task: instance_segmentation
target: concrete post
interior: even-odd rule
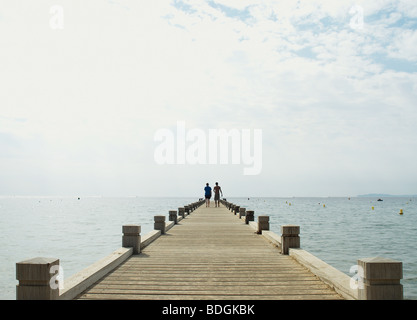
[[[184,206],[185,212],[188,216],[190,214],[190,210],[188,205],[186,205]]]
[[[165,216],[154,216],[154,229],[157,230],[161,230],[161,234],[165,234]]]
[[[141,230],[141,226],[139,225],[125,225],[123,226],[122,227],[123,234],[122,241],[122,247],[126,247],[127,248],[132,247],[133,249],[133,254],[139,254],[141,251],[140,247],[141,241],[141,235],[140,237]]]
[[[238,206],[236,205],[234,209],[234,215],[235,215],[239,212],[240,206]]]
[[[239,208],[239,220],[242,216],[246,216],[245,215],[246,208]]]
[[[178,215],[183,218],[185,218],[185,209],[184,207],[180,207],[179,209],[178,207]]]
[[[59,280],[57,276],[57,271],[59,274],[59,259],[53,258],[45,258],[40,257],[16,263],[16,279],[20,282],[16,287],[16,300],[55,300],[59,298]]]
[[[254,221],[254,211],[252,210],[247,210],[245,214],[245,223],[248,224],[249,224],[250,221]]]
[[[358,273],[361,284],[360,282],[358,289],[358,300],[403,300],[403,287],[400,282],[403,277],[403,271],[402,262],[386,258],[376,257],[358,259]]]
[[[300,227],[299,226],[289,225],[284,225],[286,226],[281,226],[281,254],[288,255],[289,251],[289,248],[300,248],[300,239],[299,235],[300,231]]]
[[[175,224],[177,224],[177,211],[173,210],[170,210],[169,213],[169,221],[174,221]]]
[[[257,233],[260,234],[262,233],[262,230],[269,230],[269,216],[258,216],[258,228]]]

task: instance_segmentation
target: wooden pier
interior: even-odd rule
[[[277,248],[268,243],[266,239],[257,235],[252,227],[239,220],[224,207],[208,207],[202,206],[161,237],[143,250],[141,254],[133,256],[103,279],[79,296],[80,299],[234,299],[340,299],[339,295],[293,259],[287,255],[280,255]]]
[[[123,247],[105,259],[69,279],[60,291],[51,285],[51,275],[47,268],[60,263],[53,259],[45,260],[35,259],[17,263],[17,278],[20,282],[17,288],[17,299],[67,299],[178,300],[296,300],[385,299],[402,299],[402,286],[399,282],[402,276],[402,262],[379,258],[359,260],[365,285],[358,288],[352,287],[352,279],[300,248],[299,226],[283,226],[281,237],[269,231],[268,217],[261,215],[256,223],[252,212],[223,200],[220,207],[205,207],[204,202],[199,201],[169,213],[170,222],[165,222],[165,216],[155,216],[155,231],[141,238],[139,226],[124,226]],[[41,268],[45,274],[39,277]]]

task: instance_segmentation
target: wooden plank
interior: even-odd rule
[[[227,286],[263,287],[266,289],[274,287],[291,287],[289,286],[298,287],[303,286],[308,289],[309,285],[313,286],[317,285],[323,288],[328,288],[328,286],[318,279],[307,279],[309,280],[301,279],[286,279],[288,280],[279,279],[272,281],[235,281],[223,278],[219,278],[216,282],[208,278],[204,279],[193,279],[189,281],[166,281],[160,282],[153,280],[145,279],[147,280],[140,279],[126,280],[114,279],[108,280],[98,282],[89,289],[120,286],[122,288],[135,286],[139,288],[144,288],[141,286],[152,287],[164,287],[168,288],[170,287],[181,286],[189,288],[193,287],[210,286],[216,286],[220,287]]]
[[[198,279],[208,279],[211,281],[225,281],[225,279],[230,279],[230,281],[243,281],[247,282],[256,281],[286,281],[309,280],[319,280],[315,276],[303,275],[294,274],[290,276],[286,275],[279,275],[271,277],[269,274],[264,274],[261,276],[255,276],[243,278],[238,275],[229,275],[217,274],[213,276],[201,275],[191,275],[185,274],[175,277],[168,275],[162,277],[159,275],[152,275],[145,277],[134,274],[126,274],[121,275],[117,274],[116,275],[110,276],[105,277],[102,281],[108,280],[127,281],[145,281],[150,279],[154,281],[158,279],[162,279],[164,281],[169,281],[173,282],[178,281],[186,281],[187,279],[191,279],[188,281],[198,281]]]
[[[180,290],[180,288],[172,288],[169,290],[165,290],[157,288],[135,289],[125,288],[121,289],[117,288],[96,288],[89,290],[89,293],[94,294],[109,294],[120,295],[125,294],[144,295],[155,294],[188,295],[255,295],[265,295],[265,291],[270,295],[319,295],[328,293],[327,290],[312,288],[284,288],[274,287],[274,289],[270,288],[263,290],[260,288],[236,287],[230,288],[211,288],[203,287],[201,288],[197,288]]]
[[[259,295],[201,295],[203,294],[195,295],[182,295],[156,294],[152,295],[148,294],[146,295],[126,294],[122,295],[108,294],[92,294],[88,293],[79,298],[82,300],[336,300],[341,298],[336,294],[322,294],[286,295],[267,294]]]

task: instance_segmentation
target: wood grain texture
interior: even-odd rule
[[[280,254],[279,250],[224,207],[216,208],[207,208],[203,205],[172,228],[144,249],[141,254],[132,256],[117,268],[81,294],[77,299],[98,299],[187,300],[191,299],[218,300],[250,300],[261,299],[265,300],[300,299],[342,299],[338,294],[290,256]]]

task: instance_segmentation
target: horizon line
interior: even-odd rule
[[[85,198],[199,198],[204,198],[204,196],[200,196],[180,195],[176,196],[146,195],[0,195],[0,198],[74,198],[78,199]],[[281,195],[271,196],[261,196],[235,195],[224,197],[221,199],[234,198],[298,198],[346,198],[369,197],[417,197],[417,194],[392,194],[372,193],[367,194],[351,195],[336,195],[328,196],[322,195],[318,196],[306,195],[289,195],[285,196]]]

